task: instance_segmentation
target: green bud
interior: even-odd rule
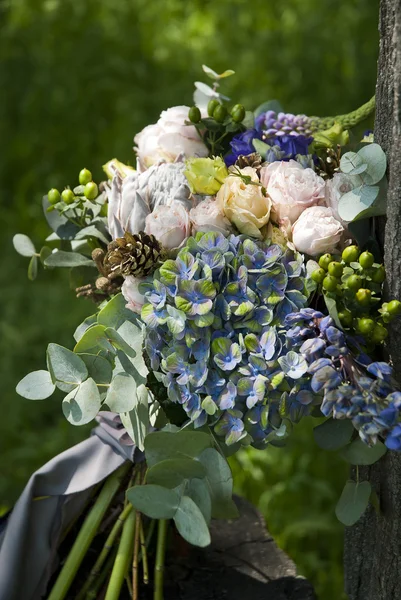
[[[75,196],[72,190],[68,188],[67,188],[62,191],[61,196],[62,200],[68,205],[73,203],[75,199]]]
[[[231,110],[231,116],[233,121],[237,123],[241,123],[244,120],[245,116],[245,110],[244,106],[240,104],[236,104]]]
[[[328,291],[332,292],[336,291],[338,283],[338,279],[337,278],[332,276],[333,275],[326,275],[326,276],[323,281],[323,288]]]
[[[221,104],[218,104],[214,110],[213,113],[213,118],[214,118],[216,122],[221,123],[223,122],[227,115],[227,111],[226,107]]]
[[[359,304],[364,307],[365,307],[369,306],[371,299],[371,292],[369,289],[365,289],[361,288],[356,293],[356,299]]]
[[[136,171],[132,166],[126,165],[117,159],[112,159],[102,166],[103,171],[104,171],[109,179],[112,179],[116,170],[122,179]]]
[[[397,300],[393,300],[388,303],[387,308],[387,312],[392,316],[398,316],[401,312],[401,303]]]
[[[328,264],[328,273],[340,279],[343,273],[343,265],[339,262],[334,261]]]
[[[319,284],[322,283],[326,275],[326,271],[324,269],[320,268],[315,270],[311,273],[311,276],[312,280]]]
[[[191,122],[195,124],[200,122],[201,118],[201,114],[200,109],[196,106],[192,106],[189,110],[188,117]]]
[[[224,181],[229,174],[226,165],[220,156],[215,158],[191,158],[186,161],[186,168],[184,172],[189,184],[192,193],[197,194],[214,196],[219,190]]]
[[[342,259],[345,263],[349,264],[353,262],[357,261],[360,253],[359,249],[356,245],[352,245],[346,248],[345,248],[342,254]]]
[[[92,181],[92,173],[87,169],[85,168],[81,170],[79,174],[79,182],[81,185],[85,185],[90,182]]]
[[[367,335],[371,334],[373,331],[375,327],[375,323],[372,319],[368,318],[360,318],[362,319],[358,319],[358,329],[362,334]]]
[[[355,274],[350,276],[347,280],[346,284],[349,289],[353,291],[355,291],[359,290],[362,284],[362,278]]]
[[[381,265],[375,269],[371,275],[372,281],[379,284],[383,283],[385,280],[386,275],[384,266],[382,265]]]
[[[98,194],[98,188],[97,184],[92,181],[85,185],[84,192],[85,197],[89,200],[93,200],[97,198]]]
[[[353,319],[352,315],[350,311],[346,309],[344,309],[338,313],[338,316],[341,323],[344,327],[351,327],[352,325]]]
[[[387,330],[384,326],[380,324],[376,324],[371,335],[372,342],[379,343],[383,341],[387,338],[388,334]]]
[[[208,115],[213,118],[213,114],[216,107],[220,104],[217,99],[211,99],[208,104],[207,109]]]
[[[315,149],[332,148],[336,147],[338,145],[343,146],[349,143],[349,135],[348,130],[344,130],[340,124],[336,123],[333,126],[326,130],[314,133],[313,138],[313,142]]]
[[[366,251],[361,254],[359,258],[359,262],[362,267],[362,268],[367,269],[371,268],[374,263],[374,258],[373,254],[367,251]]]
[[[319,260],[319,266],[327,271],[328,267],[328,266],[333,260],[333,258],[331,254],[327,253],[323,255],[322,255]]]
[[[60,201],[61,197],[60,192],[55,188],[53,188],[49,190],[47,197],[50,204],[53,205],[57,204]]]

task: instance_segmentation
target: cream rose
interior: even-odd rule
[[[161,244],[167,249],[178,248],[189,236],[191,232],[191,224],[188,212],[181,203],[176,202],[169,206],[159,205],[151,214],[146,217],[145,226],[145,232],[154,235]]]
[[[216,198],[217,204],[220,210],[237,228],[242,233],[257,238],[261,239],[262,235],[260,229],[269,222],[271,206],[271,200],[262,193],[262,189],[256,171],[250,167],[246,167],[240,170],[241,174],[250,178],[253,183],[245,183],[241,177],[237,175],[231,175],[227,178],[217,194]]]
[[[316,206],[305,209],[292,228],[292,237],[294,246],[298,251],[312,256],[316,256],[323,253],[334,251],[340,240],[344,229],[341,223],[335,218],[331,209],[323,206]]]
[[[197,206],[191,209],[189,214],[192,225],[192,233],[215,231],[222,233],[224,235],[228,235],[232,230],[230,222],[223,214],[214,198],[207,198],[199,203]]]
[[[297,161],[291,160],[290,161],[274,162],[267,166],[262,168],[260,172],[260,180],[272,202],[272,218],[275,222],[280,223],[284,219],[288,218],[291,224],[295,222],[304,210],[321,202],[325,196],[325,181],[310,168],[304,169]]]
[[[143,304],[145,300],[144,294],[142,294],[139,288],[140,284],[141,284],[148,280],[145,278],[136,278],[132,276],[126,277],[122,286],[121,291],[124,297],[127,302],[126,307],[127,308],[140,315]]]
[[[149,125],[134,137],[135,149],[142,167],[146,168],[161,161],[172,162],[180,155],[187,157],[197,156],[205,158],[208,154],[208,150],[200,138],[195,126],[184,124],[188,119],[189,106],[177,106],[168,109],[162,112],[159,119],[156,124]]]

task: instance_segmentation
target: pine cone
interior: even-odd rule
[[[324,179],[332,178],[335,173],[339,171],[341,156],[341,146],[338,145],[336,148],[327,148],[325,157],[318,157],[318,163],[315,167],[315,171]]]
[[[142,232],[133,235],[126,231],[123,238],[118,238],[109,244],[107,253],[104,260],[105,269],[110,269],[111,274],[116,274],[124,276],[144,277],[152,273],[157,267],[159,262],[163,260],[163,249],[161,245],[155,237]]]
[[[242,169],[249,166],[256,169],[261,166],[262,162],[262,158],[260,154],[256,152],[246,155],[240,155],[236,161],[235,165]]]

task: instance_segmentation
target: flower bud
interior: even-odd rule
[[[221,104],[218,104],[214,110],[213,113],[213,117],[217,123],[222,123],[227,115],[227,111],[226,107]]]
[[[98,194],[98,188],[97,184],[92,181],[90,181],[85,185],[84,192],[85,197],[89,200],[93,200],[97,198]]]

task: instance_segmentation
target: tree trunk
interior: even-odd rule
[[[380,507],[380,516],[371,506],[355,526],[346,529],[344,559],[346,587],[350,600],[399,600],[401,596],[401,453],[390,452],[382,460],[371,467],[360,469],[360,479],[369,479],[378,496]],[[401,299],[401,99],[401,0],[381,0],[380,15],[380,47],[376,96],[377,103],[375,129],[375,139],[387,153],[389,180],[387,222],[379,223],[379,235],[382,239],[388,280],[388,297]],[[388,347],[394,366],[395,375],[401,383],[401,322],[392,322]]]

